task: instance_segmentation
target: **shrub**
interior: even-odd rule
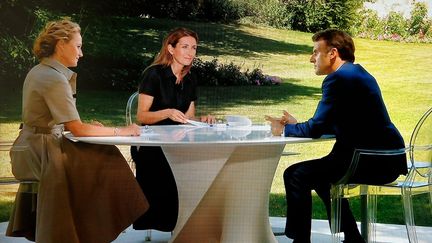
[[[8,14],[0,16],[0,20],[4,20],[6,22],[0,22],[0,82],[15,85],[17,88],[24,80],[25,76],[31,67],[37,63],[37,60],[32,53],[32,49],[33,43],[39,32],[45,25],[49,21],[59,19],[63,16],[58,13],[54,13],[41,8],[34,9],[32,10],[25,6],[21,5],[22,3],[18,1],[10,1],[11,6],[6,5],[2,6],[0,3],[0,11]],[[17,16],[12,15],[16,10],[17,12]]]
[[[288,12],[285,6],[277,1],[269,1],[267,2],[261,6],[261,17],[264,22],[265,23],[270,26],[272,26],[278,28],[285,28],[289,27],[289,21],[288,23],[289,16]]]
[[[273,76],[264,75],[261,69],[256,68],[251,71],[247,70],[244,72],[241,71],[241,66],[236,65],[232,62],[228,64],[219,63],[217,59],[213,59],[210,61],[203,61],[198,58],[193,62],[192,72],[194,72],[198,79],[198,85],[207,86],[229,86],[252,85],[266,85],[279,84],[283,81],[279,77]]]
[[[402,14],[397,12],[391,11],[388,15],[386,19],[385,31],[384,34],[386,34],[394,36],[400,36],[404,37],[408,36],[408,22],[402,15]]]
[[[136,90],[141,77],[142,71],[150,64],[153,59],[146,59],[139,57],[120,57],[97,55],[99,56],[93,56],[85,55],[80,61],[80,63],[77,68],[79,82],[77,86],[80,88],[89,89],[102,89],[125,90]]]
[[[254,23],[258,24],[262,24],[279,28],[289,28],[289,14],[287,9],[285,5],[282,1],[278,0],[233,0],[239,10],[240,17]]]
[[[329,0],[325,1],[321,0],[316,1],[300,0],[283,0],[287,7],[289,16],[290,16],[289,23],[292,29],[309,32],[314,32],[328,28],[337,28],[349,31],[358,17],[357,10],[361,8],[364,0]]]
[[[17,85],[17,81],[21,84],[24,80],[25,76],[29,70],[36,62],[36,61],[29,48],[29,43],[14,36],[5,35],[5,36],[0,37],[0,59],[1,63],[0,68],[0,80],[2,84],[13,84]]]
[[[427,8],[426,3],[422,2],[414,2],[414,4],[413,8],[411,12],[411,18],[409,22],[409,33],[410,35],[425,34],[429,29],[431,25],[430,21],[427,18],[428,9]]]
[[[250,72],[247,69],[246,74],[246,76],[250,83],[253,84],[260,86],[260,85],[264,85],[269,84],[267,81],[266,77],[260,69],[256,68]]]
[[[217,72],[218,66],[217,59],[212,59],[211,61],[207,61],[205,62],[198,58],[196,58],[193,63],[192,70],[198,78],[198,81],[199,85],[210,86],[217,86],[218,84],[218,70]]]
[[[359,17],[355,23],[354,24],[352,30],[352,34],[363,38],[367,38],[374,39],[374,38],[382,33],[385,25],[384,23],[379,17],[376,11],[370,9],[366,9],[364,8],[359,11]]]
[[[217,22],[217,21],[228,22],[232,21],[237,20],[243,15],[241,6],[232,1],[222,0],[203,0],[199,6],[197,17],[200,19],[204,19]]]
[[[250,72],[247,70],[245,74],[248,79],[250,84],[254,84],[259,86],[264,85],[278,85],[282,83],[282,79],[279,77],[275,76],[271,76],[263,74],[262,70],[258,68],[255,68]]]
[[[330,13],[334,11],[329,5],[329,4],[317,2],[318,3],[311,2],[307,4],[308,6],[306,9],[305,15],[306,29],[309,32],[315,32],[332,27],[336,27]],[[337,10],[341,7],[337,6]]]
[[[353,30],[353,35],[358,37],[381,40],[399,41],[408,42],[417,42],[432,43],[431,20],[427,18],[427,11],[424,3],[414,2],[412,11],[411,12],[411,18],[409,19],[404,18],[401,13],[395,12],[391,12],[383,19],[379,18],[376,11],[368,9],[362,9],[359,13],[360,16],[357,22],[355,22]]]
[[[219,85],[225,86],[232,85],[246,85],[250,82],[249,81],[247,77],[244,73],[241,72],[241,67],[236,65],[232,62],[228,63],[230,64],[220,64],[217,71],[218,71],[218,81]]]

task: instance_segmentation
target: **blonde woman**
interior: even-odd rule
[[[18,193],[7,231],[7,236],[22,236],[40,243],[77,242],[111,242],[127,227],[147,210],[148,204],[124,158],[115,146],[74,143],[62,136],[63,130],[68,130],[76,136],[136,136],[140,134],[140,128],[134,125],[118,128],[106,127],[99,123],[89,124],[82,122],[75,105],[76,75],[69,67],[75,67],[82,56],[82,39],[79,25],[66,19],[48,23],[36,39],[33,50],[40,63],[31,69],[27,75],[23,87],[23,104],[22,111],[23,127],[10,152],[14,176],[18,179],[30,179],[39,181],[36,206],[34,200],[25,193]]]

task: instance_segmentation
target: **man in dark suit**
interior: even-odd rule
[[[330,154],[322,158],[298,163],[287,168],[284,173],[287,205],[287,220],[285,234],[296,243],[310,242],[311,218],[312,205],[311,190],[315,190],[326,206],[327,214],[330,215],[330,191],[331,183],[337,182],[345,174],[350,164],[355,148],[370,149],[396,149],[405,147],[402,137],[391,121],[385,106],[376,80],[360,64],[353,64],[355,47],[352,39],[348,34],[339,30],[330,29],[314,34],[312,38],[314,45],[310,62],[314,64],[316,75],[327,75],[322,84],[322,97],[315,112],[314,116],[305,122],[299,123],[292,115],[285,111],[282,118],[265,117],[272,122],[272,133],[279,136],[284,131],[284,136],[292,136],[317,138],[325,134],[332,134],[336,135],[336,141]],[[407,174],[406,159],[404,155],[380,159],[376,157],[369,158],[358,171],[352,182],[359,182],[377,184],[382,184],[392,182],[401,174]],[[357,228],[355,220],[349,208],[348,202],[345,198],[342,202],[342,218],[341,228],[345,236],[344,242],[364,242]]]

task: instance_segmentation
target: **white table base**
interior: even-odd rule
[[[264,243],[277,242],[272,232],[268,217],[269,195],[273,178],[282,152],[285,144],[268,144],[264,145],[236,145],[216,146],[212,145],[176,146],[161,146],[172,169],[177,185],[179,196],[179,214],[177,223],[170,242],[205,243],[241,243],[245,242],[252,243]]]

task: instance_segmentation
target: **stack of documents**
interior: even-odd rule
[[[202,127],[238,127],[251,126],[252,124],[251,120],[247,117],[246,116],[234,115],[229,115],[225,116],[226,123],[220,124],[221,123],[212,124],[191,120],[188,119],[187,121],[190,125]]]

